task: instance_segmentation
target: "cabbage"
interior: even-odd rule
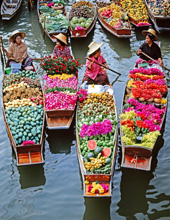
[[[79,21],[80,23],[85,22],[85,18],[84,17],[80,17],[82,18],[79,18]]]
[[[77,17],[73,17],[72,20],[72,21],[74,24],[78,23],[78,18]]]

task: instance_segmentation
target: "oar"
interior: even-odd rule
[[[158,64],[160,64],[160,63],[152,58],[148,55],[143,52],[141,52],[142,54],[151,60]],[[163,69],[164,67],[165,69],[170,71],[170,69],[169,69],[163,65]]]
[[[102,64],[100,64],[97,62],[88,57],[84,57],[87,59],[91,61],[92,61],[98,65],[99,65],[115,73],[119,75],[120,75],[122,74],[118,72],[109,68],[107,68]]]

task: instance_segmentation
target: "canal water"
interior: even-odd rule
[[[73,123],[70,129],[65,131],[46,131],[46,135],[44,151],[45,164],[40,166],[21,167],[17,167],[15,158],[11,148],[2,114],[2,102],[0,102],[0,208],[0,220],[8,220],[74,220],[122,220],[126,219],[131,220],[170,220],[170,132],[169,128],[170,118],[170,112],[168,109],[166,120],[164,133],[162,138],[159,143],[159,150],[154,157],[152,164],[152,171],[148,172],[129,170],[121,170],[120,165],[121,158],[120,137],[116,165],[113,180],[113,187],[111,199],[83,199],[82,183],[77,156],[76,149],[75,124]],[[117,78],[117,75],[108,71],[110,81],[114,89],[118,112],[120,112],[121,101],[128,76],[129,70],[133,68],[136,58],[137,60],[136,52],[138,48],[142,43],[144,39],[140,30],[132,30],[132,39],[119,39],[113,36],[101,27],[97,20],[95,28],[89,35],[87,39],[71,40],[72,51],[75,57],[80,59],[81,64],[85,64],[85,57],[87,54],[88,46],[92,41],[103,42],[102,49],[102,53],[107,61],[109,67],[123,74]],[[39,24],[36,9],[32,12],[28,12],[26,0],[24,1],[20,11],[10,22],[3,22],[0,19],[0,34],[3,38],[5,47],[8,48],[8,40],[12,32],[17,29],[26,32],[25,40],[28,47],[28,52],[30,56],[36,58],[51,54],[53,49],[54,45],[43,32]],[[170,69],[170,43],[169,32],[158,34],[160,42],[165,65]],[[40,68],[38,62],[34,62],[40,77],[44,74]],[[79,80],[82,81],[84,67],[79,73]],[[0,80],[2,80],[3,74],[0,63]]]

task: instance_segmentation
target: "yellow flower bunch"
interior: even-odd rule
[[[96,184],[96,182],[93,182],[92,185],[93,187],[91,191],[92,194],[95,194],[95,191],[97,190],[100,192],[98,193],[102,193],[100,194],[104,193],[104,189],[103,188],[100,184]]]
[[[66,79],[71,78],[75,76],[73,74],[69,75],[71,74],[67,74],[63,73],[62,75],[58,74],[53,75],[49,75],[48,74],[49,78],[53,79],[57,78],[61,80],[68,80]]]
[[[127,84],[127,86],[131,88],[132,87],[134,86],[132,85],[134,81],[135,80],[129,80]]]
[[[166,98],[162,98],[161,100],[161,104],[166,104],[167,103],[167,99]]]
[[[118,117],[124,120],[125,119],[134,119],[136,115],[135,111],[133,110],[130,111],[125,113],[123,113]]]

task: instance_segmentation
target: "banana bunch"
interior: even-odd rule
[[[86,169],[92,171],[96,168],[100,168],[102,166],[106,164],[106,157],[102,156],[104,157],[101,157],[101,153],[99,153],[97,158],[92,158],[94,157],[90,158],[91,162],[85,162],[84,164]]]

